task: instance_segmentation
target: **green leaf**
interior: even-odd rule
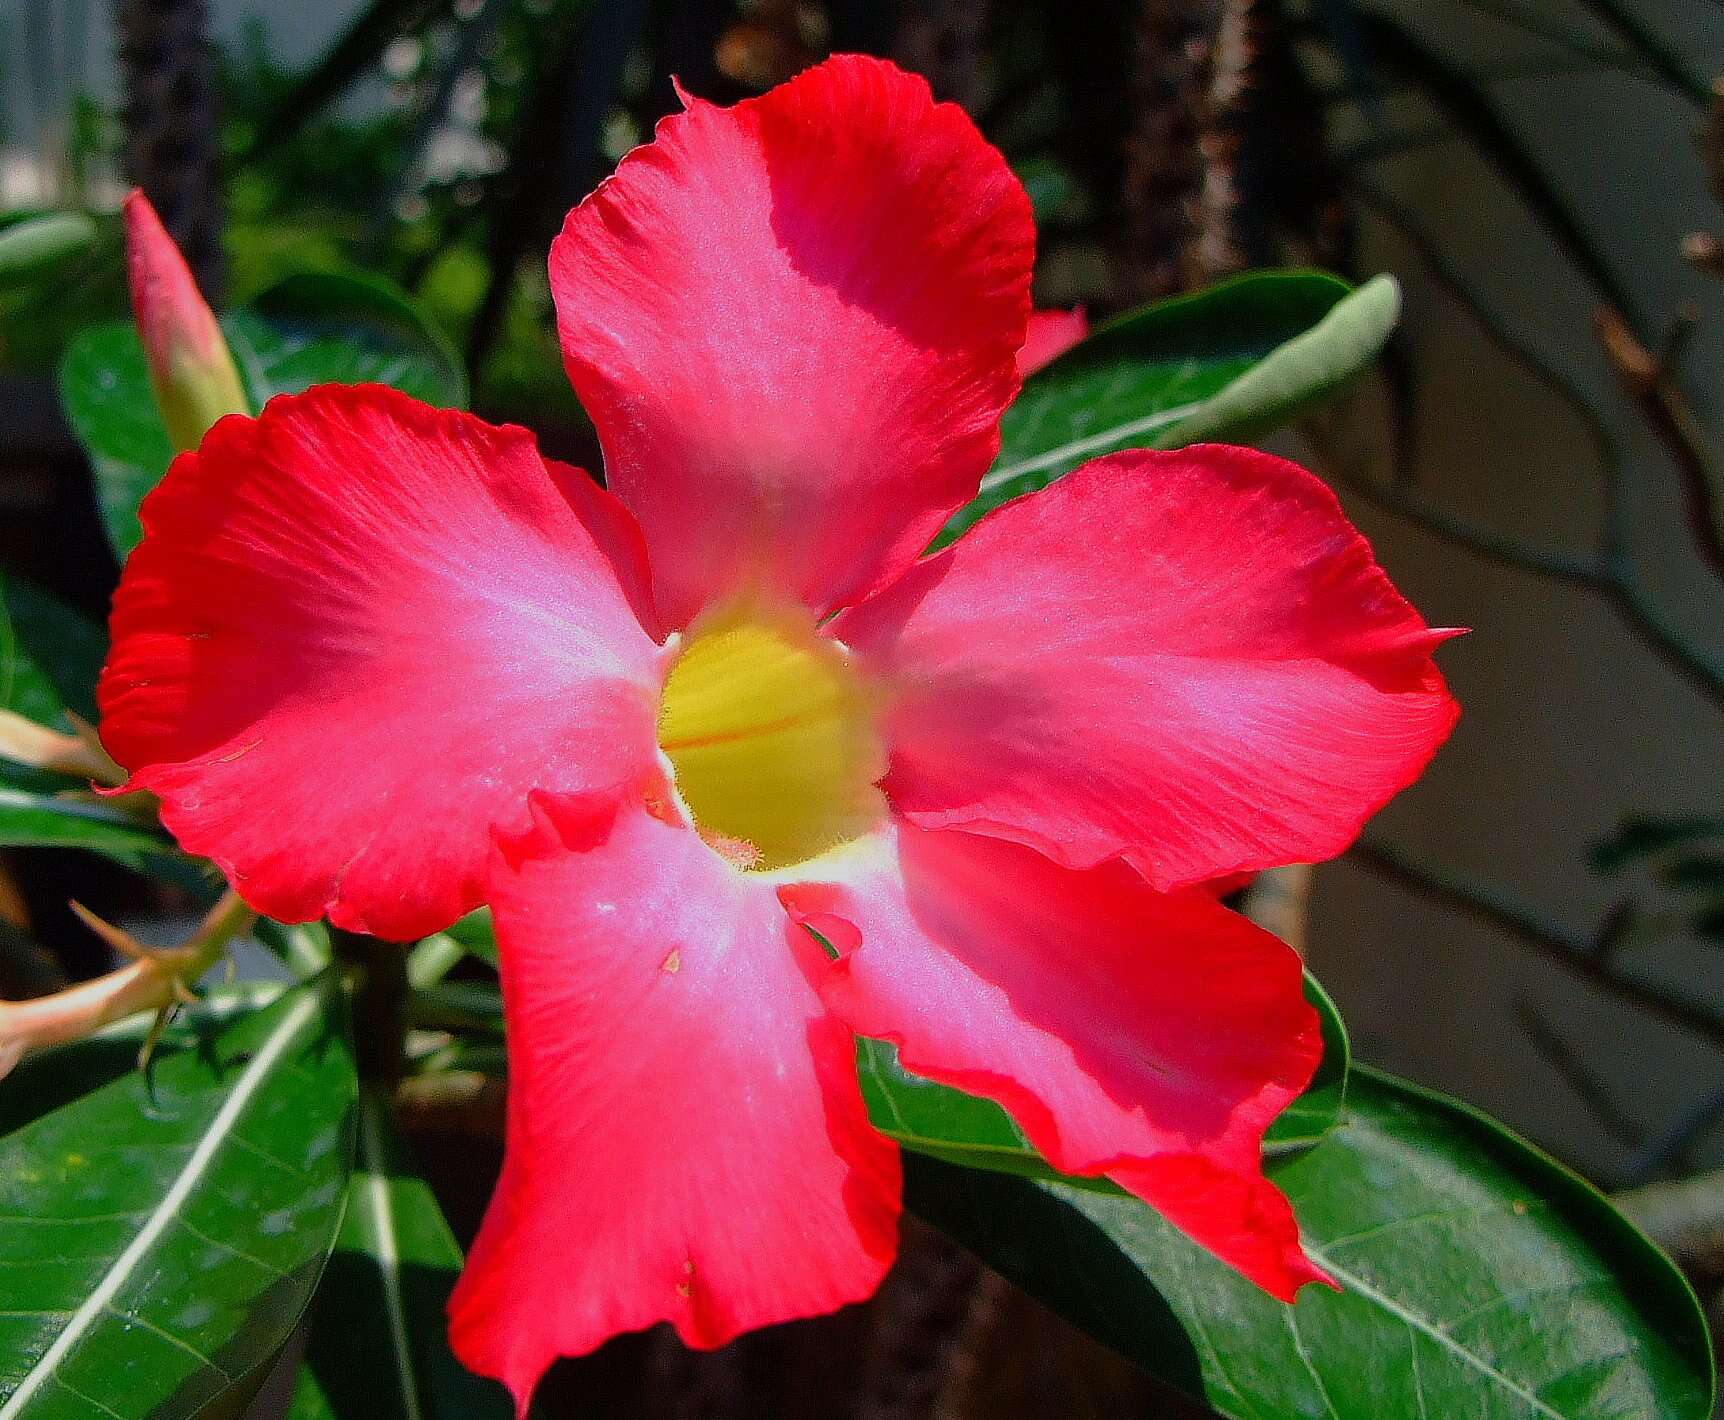
[[[335,1238],[351,1156],[351,1114],[357,1086],[337,986],[327,978],[225,1028],[200,1045],[158,1058],[149,1078],[136,1071],[61,1106],[0,1141],[0,1420],[83,1420],[92,1415],[178,1420],[255,1380],[298,1322]]]
[[[407,964],[408,985],[415,991],[425,991],[435,986],[470,955],[495,969],[498,964],[496,943],[490,907],[482,907],[463,917],[446,930],[422,939],[410,952]]]
[[[1701,1420],[1712,1412],[1713,1368],[1709,1338],[1694,1294],[1668,1260],[1589,1185],[1488,1118],[1465,1106],[1362,1066],[1352,1072],[1341,1122],[1317,1147],[1273,1162],[1270,1174],[1294,1201],[1311,1255],[1344,1289],[1306,1288],[1293,1308],[1276,1302],[1181,1236],[1144,1204],[1120,1195],[907,1158],[908,1205],[1080,1327],[1227,1416],[1248,1420],[1327,1416],[1334,1420],[1499,1420]]]
[[[107,646],[103,629],[49,593],[0,572],[0,708],[66,734],[73,730],[64,713],[69,706],[91,723],[95,719],[94,689]],[[87,783],[54,771],[37,769],[0,757],[0,788],[49,797],[71,788],[85,790]],[[80,827],[64,826],[67,832],[88,832]],[[0,823],[12,814],[0,808]]]
[[[174,853],[173,841],[158,827],[138,819],[119,806],[77,791],[50,793],[0,784],[0,846],[74,848],[98,852],[130,867],[141,868],[148,857]]]
[[[1318,1011],[1324,1042],[1323,1058],[1307,1090],[1287,1107],[1271,1126],[1265,1138],[1265,1154],[1271,1156],[1313,1146],[1321,1141],[1338,1122],[1343,1106],[1352,1060],[1349,1036],[1336,1005],[1315,977],[1308,970],[1303,977],[1307,998]]]
[[[9,1134],[25,1125],[131,1073],[155,1018],[146,1013],[125,1017],[80,1040],[31,1052],[18,1063],[0,1088],[0,1135]],[[277,1001],[285,989],[280,983],[249,982],[204,990],[196,1004],[179,1010],[158,1041],[157,1054],[162,1059],[179,1049],[198,1046],[217,1029]]]
[[[463,1262],[462,1254],[428,1185],[417,1175],[381,1101],[367,1093],[360,1101],[355,1166],[346,1216],[313,1310],[306,1356],[299,1375],[288,1420],[438,1420],[509,1419],[514,1409],[504,1388],[467,1372],[448,1349],[445,1305]]]
[[[442,980],[469,955],[465,947],[446,932],[439,932],[420,940],[409,952],[406,964],[406,975],[409,988],[413,990],[423,990],[435,985]]]
[[[263,295],[258,306],[223,317],[222,325],[255,409],[279,393],[297,392],[317,383],[385,382],[431,403],[458,404],[465,400],[465,377],[446,344],[405,297],[380,283],[335,276],[293,277]],[[156,407],[142,348],[131,325],[119,321],[88,327],[71,340],[60,369],[60,394],[72,427],[91,458],[104,525],[117,555],[123,560],[140,539],[137,505],[166,471],[174,452]]]
[[[1047,485],[1091,458],[1128,448],[1173,448],[1201,440],[1246,441],[1270,430],[1329,395],[1372,363],[1392,329],[1399,309],[1398,289],[1390,277],[1378,277],[1354,291],[1337,278],[1316,272],[1265,272],[1245,275],[1200,292],[1148,306],[1112,321],[1030,378],[1003,420],[1001,451],[976,500],[956,515],[942,536],[946,541],[1003,502]]]
[[[0,703],[44,724],[56,723],[61,710],[69,708],[93,724],[97,717],[95,689],[109,647],[105,628],[56,596],[15,576],[0,575],[0,598],[9,627],[0,634],[0,685],[11,684],[13,691],[30,701],[0,695]],[[29,678],[33,676],[42,684],[20,688],[7,674],[7,646],[18,662],[17,673]]]
[[[58,722],[65,703],[44,670],[25,648],[9,613],[13,582],[0,573],[0,706],[39,723],[52,725]]]
[[[1310,330],[1284,343],[1225,386],[1175,429],[1157,438],[1155,447],[1168,448],[1204,441],[1246,442],[1280,426],[1295,414],[1332,396],[1374,362],[1394,330],[1400,314],[1400,289],[1392,276],[1378,275],[1347,295]]]
[[[901,1065],[894,1047],[883,1040],[858,1039],[858,1066],[864,1095],[873,1125],[908,1149],[942,1161],[1120,1195],[1121,1191],[1105,1178],[1070,1178],[1054,1170],[1033,1147],[1003,1109],[995,1103],[916,1076]],[[1307,972],[1306,994],[1319,1011],[1325,1038],[1325,1059],[1310,1089],[1276,1123],[1266,1143],[1266,1154],[1284,1153],[1312,1146],[1333,1126],[1342,1107],[1350,1059],[1347,1035],[1331,999]]]
[[[437,1029],[501,1034],[503,1028],[503,1012],[500,988],[496,982],[452,982],[444,980],[416,990],[410,998],[408,1012],[411,1024]]]
[[[492,913],[490,907],[481,907],[461,918],[447,929],[446,934],[462,946],[467,952],[494,967],[498,966],[498,951]]]
[[[382,382],[433,405],[463,408],[469,399],[464,364],[451,342],[404,291],[380,279],[349,274],[305,273],[289,276],[254,299],[247,309],[269,332],[259,345],[233,347],[249,387],[260,402],[271,394],[302,389],[321,382]]]
[[[333,955],[327,928],[322,922],[285,924],[266,918],[258,918],[252,934],[298,976],[307,979],[316,975],[329,965]]]
[[[141,536],[137,518],[138,504],[165,472],[175,453],[156,407],[144,352],[133,328],[127,323],[111,322],[87,327],[70,340],[59,371],[60,394],[69,422],[91,461],[100,514],[116,555],[123,561]]]
[[[80,213],[51,213],[14,222],[0,229],[0,284],[37,271],[87,249],[95,240],[95,225],[89,218]]]

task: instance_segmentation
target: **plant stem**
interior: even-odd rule
[[[165,1012],[187,993],[190,985],[217,961],[233,937],[249,930],[257,915],[230,889],[216,902],[191,938],[178,948],[153,949],[142,946],[124,932],[79,909],[80,916],[111,945],[134,958],[127,966],[43,997],[17,1002],[0,1002],[0,1076],[7,1072],[27,1050],[80,1039],[121,1018],[146,1011]]]
[[[353,1026],[357,1066],[362,1079],[391,1087],[405,1073],[406,1004],[408,995],[407,950],[403,945],[332,927],[329,932],[335,958],[356,970],[357,983],[353,1000]]]

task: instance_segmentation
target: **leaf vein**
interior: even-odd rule
[[[55,1377],[62,1363],[105,1311],[179,1212],[225,1142],[231,1141],[235,1125],[273,1066],[319,1008],[319,997],[308,995],[284,1014],[271,1033],[247,1064],[181,1172],[129,1244],[53,1342],[49,1345],[0,1409],[0,1420],[17,1420],[31,1398],[49,1378]]]
[[[1307,1248],[1312,1259],[1357,1294],[1377,1304],[1408,1326],[1430,1337],[1461,1360],[1530,1406],[1540,1415],[1552,1420],[1568,1420],[1530,1390],[1451,1337],[1439,1327],[1328,1258],[1318,1248]]]

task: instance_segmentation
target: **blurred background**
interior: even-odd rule
[[[414,293],[465,355],[478,411],[531,424],[558,453],[596,467],[597,449],[561,373],[543,261],[561,217],[674,103],[670,77],[721,103],[763,90],[833,49],[889,54],[970,110],[1030,188],[1041,228],[1037,305],[1086,307],[1092,320],[1256,266],[1319,265],[1352,277],[1393,272],[1408,298],[1401,332],[1373,381],[1282,443],[1334,482],[1396,580],[1432,622],[1475,628],[1442,655],[1466,714],[1452,744],[1344,860],[1254,889],[1337,997],[1362,1056],[1483,1105],[1610,1189],[1682,1184],[1702,1227],[1681,1260],[1715,1292],[1723,1275],[1724,1027],[1724,457],[1717,442],[1723,342],[1724,8],[1717,0],[751,0],[0,0],[0,226],[44,210],[82,209],[98,220],[95,246],[0,290],[0,562],[99,613],[117,575],[53,392],[53,366],[75,328],[124,309],[114,209],[131,182],[146,185],[216,303],[235,304],[291,272],[369,270]],[[589,1363],[578,1391],[605,1374],[653,1414],[827,1414],[819,1385],[764,1412],[734,1406],[799,1373],[786,1354],[832,1344],[874,1380],[854,1390],[857,1416],[980,1414],[990,1385],[1047,1386],[1049,1414],[1115,1414],[1135,1383],[1047,1323],[1039,1356],[1001,1350],[1030,1308],[926,1239],[868,1319],[752,1340],[709,1362],[645,1340]],[[64,899],[128,904],[122,874],[71,854],[13,854],[0,905],[60,947],[73,975],[101,962]]]

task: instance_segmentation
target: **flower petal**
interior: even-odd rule
[[[875,59],[842,55],[729,110],[693,99],[571,214],[551,253],[550,272],[567,369],[604,445],[607,481],[639,518],[650,545],[659,604],[670,625],[682,626],[704,605],[749,583],[822,610],[853,600],[911,562],[974,489],[998,449],[998,418],[1018,389],[1014,355],[1025,336],[1034,234],[1028,199],[1003,160],[954,104],[934,104],[925,81]]]
[[[822,995],[833,1011],[860,1034],[892,1040],[910,1071],[1001,1103],[1050,1162],[1064,1173],[1109,1176],[1252,1280],[1283,1300],[1323,1274],[1304,1257],[1291,1207],[1260,1170],[1261,1138],[1272,1119],[1308,1082],[1322,1052],[1318,1018],[1303,996],[1300,962],[1291,948],[1196,890],[1158,894],[1120,861],[1074,873],[1013,842],[954,831],[927,832],[905,825],[893,849],[856,857],[838,880],[781,888],[786,907],[843,952],[823,978]]]
[[[965,827],[1021,841],[1075,868],[1124,852],[1162,890],[1230,873],[1334,856],[1351,842],[1366,819],[1419,774],[1458,716],[1430,651],[1453,632],[1432,631],[1390,583],[1326,486],[1287,460],[1244,449],[1203,445],[1175,453],[1130,452],[1099,460],[984,520],[962,540],[833,623],[832,631],[897,688],[887,727],[893,761],[884,785],[897,810],[926,827]]]
[[[850,1032],[825,1012],[806,977],[825,957],[786,916],[769,885],[731,869],[688,828],[634,806],[618,811],[580,801],[535,798],[537,825],[527,840],[505,845],[491,877],[512,1058],[504,1174],[451,1305],[455,1350],[470,1367],[506,1382],[523,1408],[537,1379],[556,1356],[585,1354],[614,1334],[668,1320],[691,1347],[716,1347],[750,1328],[829,1311],[872,1293],[895,1253],[900,1184],[897,1148],[867,1123]]]
[[[479,904],[492,824],[524,825],[529,788],[591,789],[636,780],[655,760],[656,701],[663,654],[643,629],[645,570],[639,536],[611,497],[573,470],[548,468],[526,430],[493,428],[465,414],[436,410],[382,387],[325,387],[273,401],[259,418],[230,417],[180,460],[142,506],[146,537],[128,565],[113,611],[114,646],[100,686],[104,745],[133,774],[129,786],[161,795],[164,821],[188,851],[214,858],[249,904],[283,921],[329,916],[338,926],[398,939],[434,931]]]
[[[1026,377],[1043,367],[1087,337],[1089,324],[1085,308],[1080,306],[1070,309],[1033,310],[1029,320],[1025,341],[1018,354],[1020,372]]]

